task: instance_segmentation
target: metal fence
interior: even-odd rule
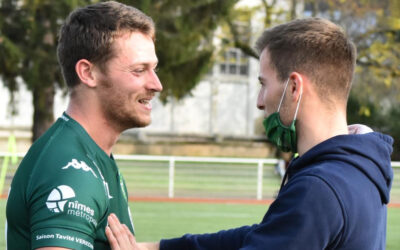
[[[204,198],[232,198],[255,199],[272,198],[274,192],[277,192],[281,178],[279,174],[275,172],[274,166],[278,163],[277,159],[232,158],[188,157],[164,156],[124,155],[117,155],[115,157],[128,184],[130,194],[137,196],[166,196],[170,198],[177,197]]]
[[[277,170],[278,159],[232,158],[190,157],[164,156],[140,155],[116,155],[114,156],[127,184],[129,195],[134,197],[175,198],[233,199],[252,199],[256,200],[273,199],[278,192],[281,180],[281,176]],[[7,194],[13,176],[24,154],[17,154],[19,160],[13,164],[9,162],[7,170],[4,170],[6,157],[10,157],[10,154],[4,153],[0,153],[0,164],[2,176],[4,176],[4,187],[2,193],[3,196]],[[400,202],[400,162],[391,162],[395,173],[395,178],[392,186],[391,201],[396,203]]]

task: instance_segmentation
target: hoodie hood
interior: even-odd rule
[[[330,160],[335,160],[345,162],[360,170],[378,189],[383,203],[387,204],[389,201],[389,195],[393,178],[393,171],[391,165],[391,160],[390,156],[392,152],[393,138],[387,135],[375,132],[369,132],[368,127],[364,126],[357,129],[349,127],[349,132],[368,132],[363,134],[357,134],[341,135],[333,137],[315,146],[304,154],[304,155],[293,160],[288,170],[288,177],[290,177],[301,169],[307,168],[317,163]]]

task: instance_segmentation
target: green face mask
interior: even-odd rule
[[[300,95],[297,105],[294,117],[292,123],[288,126],[283,125],[280,119],[279,112],[286,90],[288,85],[289,79],[288,79],[283,93],[280,102],[277,112],[272,114],[265,119],[264,119],[263,123],[265,130],[266,135],[271,142],[275,145],[281,150],[285,152],[290,152],[297,153],[297,143],[296,126],[295,128],[297,114],[299,106],[301,100],[302,92]]]

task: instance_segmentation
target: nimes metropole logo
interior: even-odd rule
[[[65,212],[69,215],[80,217],[86,219],[90,223],[97,227],[97,221],[93,218],[94,214],[94,210],[88,206],[76,200],[74,201],[71,199],[75,198],[75,194],[74,190],[70,187],[66,185],[60,185],[52,190],[47,198],[46,205],[49,210],[54,213],[60,213]]]
[[[97,221],[93,218],[94,214],[94,210],[88,206],[80,203],[76,200],[71,202],[71,199],[75,198],[75,194],[74,190],[70,187],[66,185],[60,185],[52,190],[46,201],[46,205],[51,212],[56,213],[62,213],[66,211],[68,215],[80,217],[86,219],[89,223],[93,223],[97,227]],[[57,239],[71,241],[87,247],[90,249],[94,249],[93,244],[84,239],[77,237],[56,233],[54,234],[46,234],[36,235],[36,240],[53,239]]]
[[[75,197],[75,193],[73,189],[70,187],[66,185],[61,185],[53,189],[48,197],[46,204],[50,211],[57,213],[63,212],[64,210],[65,205],[69,200],[70,199]]]
[[[74,190],[70,186],[64,185],[60,185],[52,190],[47,198],[46,205],[51,212],[56,213],[62,213],[66,212],[67,215],[71,215],[85,219],[96,227],[98,223],[93,217],[94,215],[94,210],[90,207],[86,205],[81,203],[77,200],[72,200],[76,195]],[[65,170],[71,167],[74,169],[81,170],[85,172],[90,172],[96,179],[97,176],[93,169],[88,166],[84,161],[79,161],[73,158],[67,165],[61,168],[61,169]],[[100,176],[103,182],[106,193],[109,199],[113,198],[109,192],[108,183],[104,179],[100,172]]]

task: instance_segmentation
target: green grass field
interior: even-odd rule
[[[135,202],[130,204],[134,221],[137,239],[139,241],[156,241],[162,238],[178,237],[186,233],[196,233],[213,232],[218,230],[256,223],[261,220],[268,206],[263,205],[222,204],[174,203],[147,202]],[[395,250],[400,249],[400,208],[389,208],[388,223],[387,246],[387,250]],[[6,201],[3,198],[0,202],[0,249],[5,249],[4,230]]]
[[[267,209],[267,205],[209,204],[187,203],[135,202],[130,204],[135,226],[138,241],[156,241],[162,238],[178,237],[186,233],[198,233],[213,232],[243,225],[249,225],[260,222]],[[175,166],[174,191],[174,197],[238,199],[255,199],[257,191],[257,166],[246,164],[197,163],[177,162]],[[161,162],[119,161],[118,165],[126,180],[129,194],[138,197],[168,197],[168,162]],[[392,250],[400,249],[400,208],[390,208],[388,218],[387,249]],[[275,172],[273,166],[266,165],[263,169],[263,199],[272,199],[279,190],[280,178]],[[397,167],[391,193],[391,202],[400,203],[400,169]],[[5,199],[0,201],[0,249],[5,249],[4,231],[5,213]],[[11,181],[18,164],[9,166],[4,189],[2,195],[6,195]]]

